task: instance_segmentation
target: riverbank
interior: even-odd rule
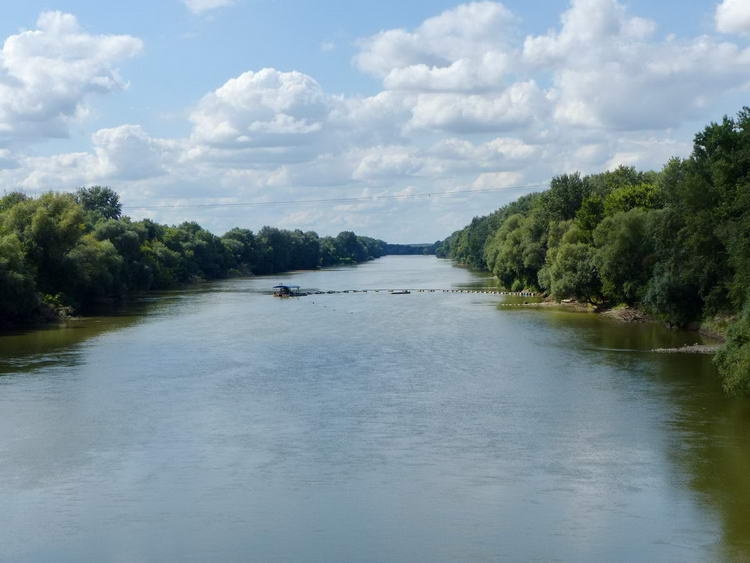
[[[655,318],[642,310],[627,306],[620,306],[609,308],[599,307],[589,303],[583,303],[569,298],[558,302],[549,296],[538,302],[530,302],[507,304],[509,306],[546,308],[560,308],[570,312],[583,313],[591,313],[624,323],[655,323],[664,324],[671,328],[676,328]],[[678,348],[659,348],[651,351],[657,352],[712,353],[717,352],[726,340],[727,327],[732,323],[733,317],[724,315],[710,318],[700,323],[692,323],[682,329],[696,332],[706,338],[716,342],[709,344],[686,345]]]
[[[744,509],[750,502],[750,460],[746,456],[749,403],[724,397],[710,355],[650,353],[651,349],[683,346],[698,339],[655,323],[616,323],[599,316],[559,314],[552,309],[497,311],[500,300],[524,302],[535,298],[478,294],[346,294],[281,301],[268,295],[276,283],[328,290],[375,287],[485,287],[486,278],[429,257],[388,256],[362,265],[263,277],[224,280],[130,300],[117,315],[82,318],[60,327],[0,337],[0,405],[5,431],[0,433],[0,492],[7,524],[0,529],[0,560],[44,562],[52,552],[70,561],[113,560],[124,536],[145,558],[171,560],[240,560],[247,552],[262,560],[358,560],[365,549],[387,560],[412,560],[415,553],[436,563],[470,559],[616,561],[624,543],[635,546],[638,560],[707,560],[721,560],[720,549],[740,551],[749,528]],[[71,515],[71,505],[85,507],[85,516]],[[308,530],[313,519],[321,529]]]

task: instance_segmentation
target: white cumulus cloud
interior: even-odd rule
[[[623,130],[660,129],[679,126],[684,121],[696,118],[708,103],[733,88],[738,88],[744,84],[750,71],[750,49],[742,49],[734,44],[716,41],[706,36],[685,40],[657,40],[653,38],[656,27],[654,23],[628,14],[623,5],[613,0],[573,0],[570,9],[563,14],[561,29],[542,36],[527,36],[523,51],[525,61],[539,72],[552,72],[554,87],[549,93],[556,120],[565,125]]]
[[[362,41],[360,53],[355,57],[355,62],[361,70],[383,79],[386,88],[391,89],[442,91],[469,91],[488,88],[497,88],[512,65],[512,41],[518,19],[506,8],[497,2],[475,2],[460,5],[437,16],[428,19],[412,32],[401,29],[387,30]]]
[[[448,191],[473,186],[474,193],[456,198],[375,199],[326,205],[233,207],[207,212],[194,208],[142,212],[164,222],[194,219],[217,231],[239,224],[251,228],[271,224],[330,232],[343,227],[406,242],[439,237],[525,192],[521,189],[486,191],[482,189],[534,184],[565,172],[593,173],[621,164],[657,169],[671,156],[689,154],[695,122],[706,122],[737,110],[726,103],[749,82],[750,51],[737,41],[712,35],[678,38],[658,29],[655,23],[631,13],[623,2],[615,0],[572,0],[556,26],[547,33],[524,36],[521,21],[505,5],[490,1],[461,4],[409,29],[387,29],[359,41],[355,67],[381,81],[380,92],[348,96],[326,91],[313,76],[289,69],[251,69],[218,82],[187,109],[189,133],[176,139],[155,138],[139,124],[112,126],[93,132],[88,150],[33,157],[29,143],[64,134],[87,110],[93,96],[124,88],[117,66],[143,49],[140,40],[124,35],[96,35],[83,30],[74,16],[57,12],[42,13],[35,29],[10,36],[0,50],[0,185],[36,190],[69,189],[85,184],[106,183],[121,192],[125,201],[184,204],[197,201],[252,202],[312,200]],[[717,7],[717,29],[740,33],[745,4],[726,0]],[[191,1],[196,14],[227,4],[220,0]]]
[[[166,172],[164,165],[165,157],[173,143],[152,138],[138,125],[123,125],[118,127],[98,130],[92,137],[97,159],[97,168],[96,172],[99,176],[121,180],[136,180],[158,176]]]
[[[256,72],[249,71],[229,80],[219,88],[205,96],[190,115],[194,127],[193,136],[198,141],[217,146],[232,147],[252,146],[259,147],[295,145],[310,142],[312,137],[322,129],[330,111],[331,100],[314,79],[300,72],[281,72],[269,67]]]
[[[430,129],[461,133],[508,131],[531,125],[535,119],[545,117],[547,104],[544,92],[532,81],[514,83],[504,91],[488,94],[428,93],[421,94],[417,97],[408,126],[414,129]]]
[[[66,137],[71,120],[86,113],[86,101],[90,95],[107,93],[124,88],[125,83],[117,71],[116,64],[139,53],[142,48],[142,40],[126,35],[92,35],[83,30],[74,16],[60,12],[44,12],[38,18],[37,29],[20,32],[7,38],[0,52],[0,143],[49,137]]]
[[[717,5],[715,13],[715,20],[717,31],[724,33],[750,33],[750,3],[746,0],[724,0]]]

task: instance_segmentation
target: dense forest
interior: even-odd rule
[[[474,268],[491,271],[506,288],[515,290],[523,288],[541,291],[557,299],[570,298],[607,308],[623,304],[637,307],[674,326],[729,323],[726,343],[715,359],[727,391],[750,393],[750,168],[750,108],[745,107],[733,118],[726,117],[719,123],[712,123],[695,136],[692,154],[686,159],[673,158],[658,172],[640,172],[629,166],[595,175],[566,174],[553,178],[547,191],[524,196],[489,215],[476,218],[467,226],[448,237],[437,249],[437,255],[449,257]]]
[[[106,187],[80,188],[76,193],[47,193],[37,197],[30,197],[18,192],[9,193],[0,200],[0,325],[6,326],[53,317],[61,310],[80,311],[97,302],[121,298],[131,292],[168,288],[195,281],[223,278],[231,275],[268,274],[296,269],[312,269],[331,265],[361,262],[385,255],[386,242],[344,231],[334,237],[320,237],[314,232],[293,231],[264,227],[256,233],[236,227],[219,238],[192,221],[175,226],[162,225],[149,220],[134,221],[123,215],[118,194]]]
[[[396,244],[386,243],[385,250],[385,254],[390,255],[434,255],[438,246],[442,244],[442,241],[436,241],[435,243],[415,244]]]

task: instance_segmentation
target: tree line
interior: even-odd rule
[[[81,311],[98,302],[121,298],[131,292],[170,288],[195,281],[220,279],[232,275],[269,274],[297,269],[311,269],[340,264],[353,264],[386,255],[387,244],[383,241],[345,231],[334,237],[321,237],[313,231],[286,230],[265,226],[257,232],[237,227],[218,237],[192,221],[175,226],[163,225],[147,219],[135,221],[123,215],[119,195],[108,187],[94,186],[79,189],[76,193],[49,192],[34,198],[15,191],[0,198],[0,325],[6,326],[53,317],[61,310]]]
[[[675,327],[724,318],[730,321],[725,345],[715,358],[727,392],[750,392],[750,147],[750,108],[744,107],[734,118],[726,117],[719,123],[711,123],[695,136],[690,157],[670,159],[659,173],[621,166],[615,170],[593,175],[565,174],[553,178],[547,191],[524,196],[488,215],[478,218],[443,241],[437,248],[438,256],[449,257],[471,267],[491,271],[508,290],[532,289],[559,299],[570,298],[600,306],[628,305],[640,308]]]
[[[436,241],[435,243],[413,244],[398,244],[386,243],[386,254],[391,255],[434,255],[438,246],[443,242],[441,241]]]

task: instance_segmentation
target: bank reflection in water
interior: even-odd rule
[[[71,367],[81,360],[80,346],[88,341],[106,333],[131,327],[146,321],[147,316],[162,314],[179,300],[178,296],[165,292],[145,297],[135,298],[127,304],[102,306],[95,310],[88,311],[86,315],[45,326],[8,331],[0,333],[0,375],[31,372],[45,367],[66,366]]]
[[[558,329],[559,345],[588,347],[595,353],[589,359],[620,370],[630,378],[640,378],[644,383],[648,398],[661,397],[671,407],[669,416],[664,418],[666,455],[672,465],[672,479],[677,487],[686,486],[694,493],[694,503],[717,516],[720,522],[721,537],[707,537],[713,548],[708,550],[719,559],[733,561],[750,561],[750,401],[745,398],[728,397],[723,391],[710,354],[654,353],[653,348],[678,348],[690,344],[708,342],[695,332],[670,329],[658,323],[622,323],[592,315],[553,310],[543,312],[545,321]],[[630,397],[642,401],[647,397]]]
[[[0,370],[12,376],[0,378],[0,500],[0,560],[24,561],[137,560],[425,560],[702,561],[750,557],[748,406],[745,401],[724,398],[709,357],[649,352],[696,342],[698,335],[653,325],[625,325],[596,316],[535,308],[497,306],[513,297],[461,293],[345,294],[274,300],[268,288],[281,283],[326,290],[380,287],[486,287],[488,279],[431,257],[389,257],[356,267],[226,281],[159,295],[116,316],[85,319],[63,328],[0,336]]]

